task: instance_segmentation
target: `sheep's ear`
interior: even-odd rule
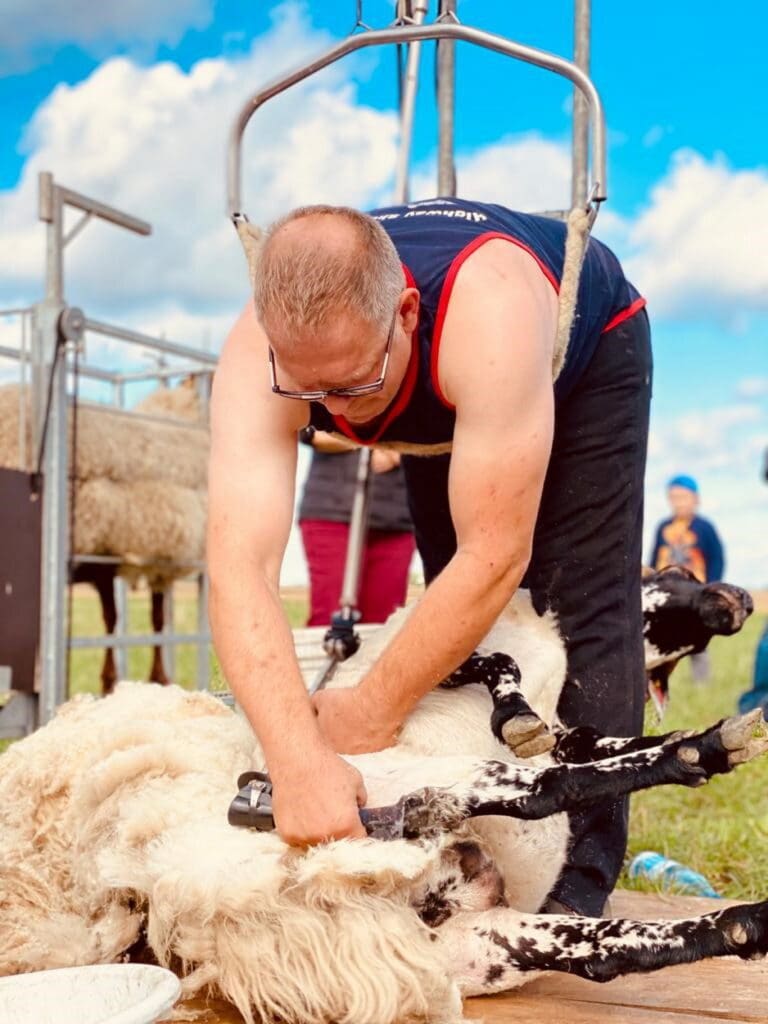
[[[659,575],[676,577],[696,582],[700,582],[695,574],[689,569],[683,565],[679,564],[671,564],[659,570]]]
[[[262,230],[244,218],[236,220],[236,229],[245,253],[246,259],[248,264],[249,276],[252,288],[254,286],[259,252],[261,247],[263,236]]]

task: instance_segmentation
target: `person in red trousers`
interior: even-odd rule
[[[310,576],[310,603],[307,626],[329,625],[333,614],[339,607],[343,581],[356,477],[360,454],[358,450],[350,450],[328,435],[310,428],[300,431],[300,440],[314,449],[299,509],[299,524]],[[364,544],[357,604],[362,622],[383,623],[406,600],[410,565],[416,548],[408,506],[407,493],[398,452],[374,448],[372,454],[368,527]]]

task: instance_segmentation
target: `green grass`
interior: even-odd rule
[[[718,778],[699,790],[670,786],[644,792],[633,796],[627,862],[640,850],[657,850],[703,873],[723,896],[745,899],[765,898],[768,892],[768,756]],[[735,711],[738,695],[751,686],[754,654],[765,616],[756,613],[735,638],[715,638],[710,645],[713,678],[706,684],[693,684],[688,663],[683,661],[671,678],[671,705],[661,727],[649,709],[646,718],[646,733],[704,728]],[[74,651],[71,670],[72,692],[98,692],[102,650]],[[74,634],[100,635],[102,631],[99,602],[90,588],[78,587],[74,603]],[[176,629],[186,631],[195,629],[195,603],[192,590],[181,588],[175,602]],[[147,595],[140,592],[129,596],[129,631],[149,632],[149,605]],[[195,648],[188,646],[177,647],[175,681],[190,688],[195,686]],[[150,652],[142,648],[128,651],[128,676],[137,679],[146,678],[150,663]],[[294,598],[284,601],[292,627],[304,624],[307,603]],[[225,687],[215,656],[210,654],[210,677],[213,690]],[[654,889],[647,883],[631,881],[624,875],[619,883],[629,888]]]
[[[722,896],[741,899],[765,898],[768,893],[768,757],[764,757],[727,775],[717,776],[709,784],[698,789],[669,786],[637,793],[632,799],[628,861],[641,850],[656,850],[703,873]],[[710,681],[704,684],[693,683],[688,662],[684,660],[671,676],[671,704],[661,726],[651,711],[646,709],[646,732],[651,734],[681,729],[699,729],[735,712],[738,695],[751,687],[755,647],[764,624],[764,615],[755,614],[736,637],[713,639],[709,646],[713,671]],[[654,886],[629,880],[624,874],[620,885],[654,891]]]
[[[103,658],[103,649],[74,650],[70,663],[70,693],[99,693],[101,688],[100,675]],[[73,636],[99,636],[104,633],[98,595],[88,586],[77,586],[73,603]],[[178,586],[174,602],[174,626],[177,633],[193,633],[196,628],[196,603],[193,586]],[[144,590],[128,593],[128,633],[145,634],[151,632],[149,596]],[[196,684],[197,649],[194,645],[182,644],[176,646],[173,681],[186,688],[194,688]],[[151,664],[151,653],[149,648],[128,648],[127,655],[127,677],[131,679],[147,679]],[[285,597],[283,604],[292,627],[303,625],[306,619],[306,600]],[[209,678],[212,690],[227,689],[216,657],[211,648],[209,655]],[[171,675],[170,666],[166,664],[166,671]]]

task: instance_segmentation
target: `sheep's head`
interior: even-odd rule
[[[741,588],[721,582],[705,585],[699,593],[697,599],[697,609],[704,625],[716,635],[731,635],[739,631],[753,610],[753,602],[750,594]]]

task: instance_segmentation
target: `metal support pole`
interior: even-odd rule
[[[173,588],[172,582],[165,589],[163,595],[163,611],[164,615],[163,632],[164,637],[172,637],[175,633],[175,610]],[[162,645],[163,660],[169,676],[173,682],[176,678],[176,645],[166,640]]]
[[[412,144],[421,47],[421,43],[416,41],[408,44],[405,77],[400,115],[400,141],[396,169],[394,202],[399,203],[407,203],[409,198],[409,169]],[[412,23],[417,26],[422,24],[428,10],[427,0],[414,0]]]
[[[129,633],[129,618],[128,591],[125,579],[116,574],[114,581],[114,595],[116,615],[116,624],[113,634],[115,638],[122,639]],[[120,643],[113,648],[113,653],[118,681],[128,679],[127,648]],[[112,392],[113,404],[120,409],[124,408],[125,397],[123,384],[119,381],[112,381]]]
[[[324,687],[333,674],[337,663],[356,651],[357,639],[352,628],[355,622],[364,545],[367,531],[371,473],[371,448],[361,448],[356,477],[356,483],[351,515],[339,612],[333,617],[332,626],[339,627],[343,626],[344,636],[326,634],[324,646],[329,655],[307,688],[311,694]],[[351,639],[355,645],[350,647]]]
[[[456,196],[456,174],[454,156],[455,63],[455,42],[447,39],[439,39],[436,44],[437,86],[438,130],[438,177],[437,196]],[[440,0],[439,13],[439,20],[456,20],[456,0]]]
[[[57,354],[59,339],[58,321],[63,308],[63,210],[61,197],[50,173],[41,173],[39,177],[39,215],[46,223],[46,291],[44,301],[36,306],[33,339],[33,434],[36,451],[40,443],[49,385],[51,398],[43,464],[44,477],[42,527],[40,686],[39,724],[46,724],[66,697],[67,622],[68,520],[68,472],[66,382],[66,353]]]
[[[197,628],[198,640],[196,646],[196,686],[198,690],[207,690],[209,686],[210,675],[209,654],[209,642],[205,637],[208,630],[208,597],[209,583],[207,573],[200,573],[197,578]]]
[[[122,640],[129,632],[129,617],[127,586],[126,582],[121,576],[116,576],[114,581],[115,593],[116,625],[113,636]],[[126,647],[122,645],[116,645],[113,650],[118,682],[128,678],[127,653]]]
[[[571,208],[585,207],[587,202],[588,182],[589,120],[589,111],[587,101],[580,89],[573,88],[572,180]],[[574,37],[574,63],[585,75],[589,76],[590,58],[591,0],[575,0]]]
[[[357,481],[351,514],[349,538],[341,596],[341,605],[343,610],[355,608],[358,600],[363,551],[367,531],[369,502],[371,467],[371,449],[366,447],[360,450],[357,472]]]

